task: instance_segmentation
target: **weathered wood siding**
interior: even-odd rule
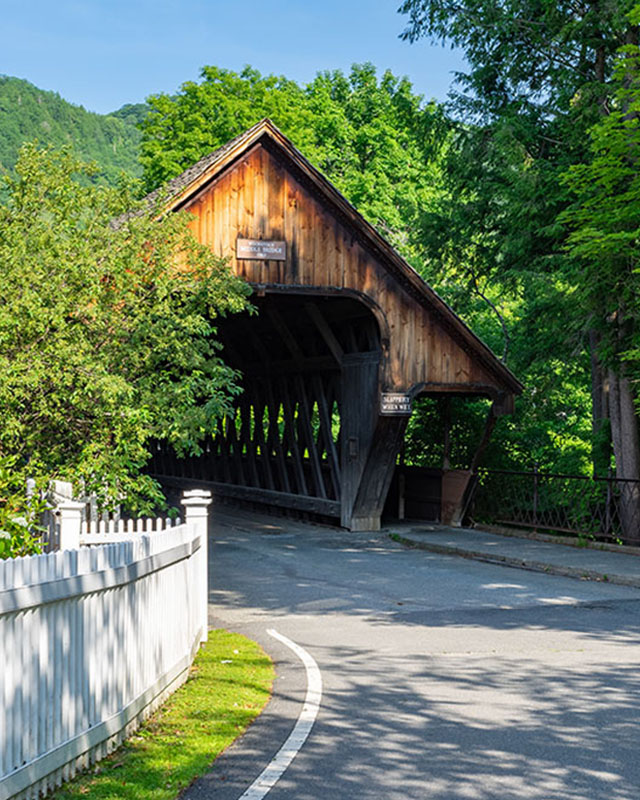
[[[405,392],[418,385],[429,384],[430,390],[481,392],[485,387],[501,388],[476,357],[464,349],[442,322],[432,314],[367,246],[347,220],[338,219],[322,200],[319,194],[304,186],[281,161],[260,143],[249,150],[233,165],[184,206],[194,215],[193,230],[199,241],[210,246],[215,253],[229,258],[233,270],[252,284],[262,284],[269,290],[280,288],[351,292],[371,305],[380,324],[383,352],[381,390]],[[235,258],[236,240],[240,238],[286,240],[287,261],[239,260]]]

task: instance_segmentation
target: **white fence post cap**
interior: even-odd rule
[[[181,501],[181,504],[188,508],[204,507],[205,509],[212,501],[211,491],[198,489],[184,491]]]
[[[79,549],[80,545],[81,533],[85,504],[81,502],[65,499],[57,505],[56,510],[59,514],[60,518],[59,550]]]
[[[85,503],[68,499],[60,501],[56,506],[56,510],[62,513],[67,512],[78,512],[83,513],[86,505]]]

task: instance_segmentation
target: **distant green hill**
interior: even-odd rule
[[[121,172],[140,177],[142,171],[138,162],[138,148],[141,135],[136,126],[147,110],[146,104],[130,104],[108,115],[94,113],[66,101],[54,92],[40,90],[26,80],[0,75],[0,171],[13,170],[19,148],[23,142],[37,139],[42,144],[60,146],[70,143],[75,154],[87,161],[95,161],[100,167],[100,180],[113,185]]]

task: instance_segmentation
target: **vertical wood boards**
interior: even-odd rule
[[[407,391],[418,384],[447,385],[448,389],[496,385],[496,379],[456,339],[433,313],[416,300],[372,253],[347,223],[338,218],[319,196],[306,189],[278,158],[258,143],[245,153],[240,160],[186,207],[198,218],[192,229],[200,241],[210,245],[218,255],[228,258],[234,272],[251,283],[269,286],[322,289],[328,292],[345,291],[369,298],[386,320],[390,333],[388,357],[383,364],[382,389],[389,391]],[[285,240],[288,256],[285,261],[256,261],[235,258],[236,241],[239,236],[250,239]]]
[[[362,474],[349,523],[350,530],[379,530],[381,515],[395,468],[397,457],[401,447],[409,417],[408,416],[378,416],[372,438],[372,442]]]
[[[377,413],[378,377],[380,353],[362,353],[344,356],[341,377],[341,418],[340,441],[342,485],[341,506],[341,524],[346,527],[351,527],[353,509],[371,447],[375,417]]]

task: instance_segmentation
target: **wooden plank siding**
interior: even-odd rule
[[[205,190],[183,206],[194,215],[192,226],[195,236],[220,256],[228,258],[233,272],[266,291],[309,290],[321,293],[344,293],[366,300],[373,308],[381,327],[383,354],[381,373],[381,391],[409,392],[425,385],[433,391],[462,391],[466,393],[498,393],[501,389],[495,378],[431,312],[390,275],[388,269],[318,197],[314,197],[274,154],[259,142]],[[237,260],[235,256],[237,238],[287,241],[286,261]]]

